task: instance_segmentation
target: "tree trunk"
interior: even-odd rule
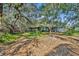
[[[49,27],[49,34],[50,36],[52,31],[51,30],[51,26],[49,25],[48,29]]]
[[[0,18],[1,16],[0,20],[2,17],[3,9],[3,5],[4,4],[0,3]]]
[[[3,10],[3,5],[4,4],[0,3],[0,31],[2,31],[2,22]]]

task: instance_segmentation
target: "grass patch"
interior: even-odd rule
[[[22,35],[29,39],[33,39],[36,38],[36,39],[42,36],[44,34],[42,32],[36,31],[35,32],[31,32],[25,33]]]
[[[75,32],[74,31],[73,36],[79,36],[79,31]]]
[[[0,43],[5,43],[3,44],[15,41],[19,36],[19,34],[14,34],[6,33],[0,36]]]
[[[29,39],[36,39],[42,36],[43,34],[44,36],[44,33],[37,31],[33,32],[20,33],[11,34],[9,33],[5,33],[2,35],[0,35],[0,43],[1,43],[5,44],[10,43],[16,40],[17,39],[19,38],[17,37],[22,37],[23,36]]]
[[[79,31],[70,30],[70,31],[65,32],[62,34],[69,36],[79,36]]]

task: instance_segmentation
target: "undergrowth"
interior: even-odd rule
[[[4,34],[0,36],[0,43],[7,43],[15,41],[19,36],[19,34],[15,34],[5,33]]]

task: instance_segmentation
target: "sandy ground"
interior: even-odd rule
[[[79,54],[79,37],[68,36],[60,35],[54,35],[48,36],[50,35],[45,35],[39,38],[40,39],[29,40],[24,37],[18,38],[20,39],[11,44],[4,46],[0,46],[0,55],[5,56],[16,56],[14,55],[19,56],[78,56]]]

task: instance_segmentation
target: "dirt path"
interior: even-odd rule
[[[32,40],[29,40],[23,37],[24,38],[21,38],[17,41],[7,46],[7,48],[3,49],[4,50],[0,52],[0,55],[7,55],[5,56],[10,55],[8,56],[12,55],[11,56],[15,55],[18,56],[16,55],[23,56],[70,56],[68,55],[72,56],[73,55],[74,56],[79,55],[79,38],[77,37],[64,36],[62,35],[63,36],[58,35],[54,35],[50,36],[48,35],[46,35],[40,38],[38,39],[40,40],[34,40],[36,39]]]

